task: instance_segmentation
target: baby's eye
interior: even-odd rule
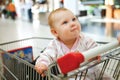
[[[75,21],[76,19],[77,18],[73,18],[72,21]]]
[[[64,20],[63,24],[67,24],[69,22],[65,21]]]

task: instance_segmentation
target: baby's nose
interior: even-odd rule
[[[70,27],[74,27],[75,26],[75,22],[71,21],[70,25],[72,26]]]

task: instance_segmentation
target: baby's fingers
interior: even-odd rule
[[[36,71],[41,75],[44,73],[44,70],[37,66],[35,66]]]
[[[40,67],[36,66],[35,65],[35,70],[40,74],[41,74]]]
[[[41,75],[43,77],[47,76],[46,75],[44,71]]]
[[[43,65],[37,65],[36,64],[35,69],[43,78],[45,75],[45,71],[47,71],[47,67]]]

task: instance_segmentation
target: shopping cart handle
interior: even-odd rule
[[[117,39],[115,40],[114,41],[104,45],[96,47],[87,51],[83,53],[85,60],[86,61],[87,61],[92,58],[97,56],[107,51],[117,47],[118,45],[119,47],[119,41]]]
[[[119,41],[117,40],[110,43],[106,44],[105,45],[96,47],[85,52],[84,53],[74,52],[69,53],[64,56],[61,57],[57,60],[58,66],[60,70],[63,74],[67,74],[69,72],[78,68],[79,68],[79,65],[85,61],[86,61],[97,56],[98,55],[99,55],[104,52],[116,47],[119,45]]]
[[[58,59],[57,60],[58,65],[60,69],[63,74],[66,74],[71,71],[77,68],[79,68],[80,63],[84,62],[84,57],[81,53],[77,52],[69,52],[71,53],[67,53],[67,54],[63,56]]]

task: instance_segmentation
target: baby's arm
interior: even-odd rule
[[[51,61],[45,53],[41,53],[40,57],[37,59],[35,66],[36,71],[43,77],[45,76],[45,71],[47,71],[48,67],[51,62],[49,61]]]
[[[48,67],[48,66],[51,62],[50,58],[49,60],[49,55],[46,54],[48,53],[41,53],[40,56],[36,61],[35,65],[35,69],[43,78],[45,75],[45,71],[47,71]]]
[[[39,57],[36,62],[35,67],[36,70],[43,77],[45,76],[45,71],[47,71],[48,67],[53,62],[53,60],[56,60],[56,51],[55,51],[56,49],[55,46],[53,46],[53,42],[51,42],[46,48],[43,53],[40,53],[40,57]],[[56,45],[54,44],[54,45]]]

